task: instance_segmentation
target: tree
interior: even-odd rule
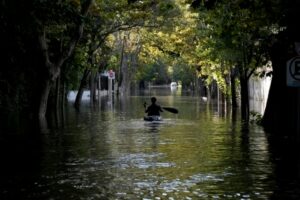
[[[202,14],[199,23],[204,30],[205,31],[199,30],[199,36],[203,37],[199,47],[199,55],[205,59],[201,61],[202,71],[206,71],[206,75],[215,75],[214,79],[218,80],[219,86],[225,86],[223,91],[227,91],[226,86],[226,74],[229,74],[237,69],[241,88],[241,103],[242,117],[245,121],[249,121],[249,105],[248,82],[249,79],[256,69],[264,65],[269,61],[266,52],[266,45],[267,39],[272,33],[273,26],[267,23],[265,19],[264,9],[260,7],[263,4],[259,1],[250,1],[246,3],[242,1],[231,2],[223,1],[221,2],[215,2],[213,7],[204,10],[204,14]]]
[[[295,88],[289,88],[286,84],[286,62],[293,57],[297,55],[294,49],[295,42],[300,41],[299,26],[299,16],[296,14],[300,7],[299,1],[281,1],[271,2],[270,0],[269,5],[272,9],[268,9],[268,14],[273,17],[274,23],[278,23],[279,27],[270,40],[269,51],[273,67],[272,80],[268,100],[265,112],[263,116],[262,123],[266,130],[274,134],[285,137],[287,136],[294,142],[299,142],[299,97],[299,91]]]
[[[156,28],[143,29],[142,34],[141,41],[143,45],[141,50],[140,57],[141,64],[147,67],[139,69],[139,79],[163,83],[169,82],[172,78],[177,81],[181,80],[184,84],[189,85],[193,82],[196,71],[193,66],[195,60],[193,54],[192,48],[194,44],[194,34],[196,26],[195,20],[196,14],[190,12],[184,1],[177,0],[176,3],[177,14],[169,18],[165,18],[163,26]],[[183,71],[186,72],[193,72],[183,75],[178,73]],[[156,66],[160,66],[164,70],[159,70]],[[152,67],[155,69],[150,69]],[[159,81],[157,80],[163,78]]]
[[[92,0],[87,0],[80,3],[74,0],[64,2],[42,1],[37,1],[33,0],[28,2],[10,1],[3,1],[1,5],[3,24],[5,24],[1,34],[5,38],[12,37],[12,42],[17,45],[7,54],[8,58],[16,58],[19,63],[13,63],[5,58],[7,66],[15,66],[15,70],[7,70],[11,72],[26,71],[23,82],[30,85],[22,93],[30,103],[30,109],[34,111],[40,119],[44,120],[48,104],[48,100],[51,88],[61,72],[62,67],[65,62],[72,54],[78,41],[82,34],[86,16],[88,15],[88,11],[93,2]],[[19,44],[23,51],[18,56],[16,50],[19,49]],[[9,45],[9,42],[4,41],[5,46]],[[37,82],[32,83],[32,79]],[[19,106],[23,106],[20,101]]]

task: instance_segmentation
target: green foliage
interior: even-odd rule
[[[262,119],[262,115],[259,113],[254,111],[250,111],[250,122],[252,123],[261,124]]]
[[[76,90],[79,88],[79,84],[85,68],[87,67],[87,65],[86,61],[88,56],[85,52],[85,49],[83,48],[77,48],[77,50],[75,51],[71,61],[66,63],[65,67],[62,74],[67,84],[67,90]]]
[[[176,63],[173,67],[172,77],[172,81],[179,82],[181,82],[182,87],[185,88],[189,87],[190,85],[194,80],[194,73],[195,75],[194,69],[190,67],[190,66],[185,63],[181,62],[182,63]]]
[[[160,67],[165,68],[168,72],[169,79],[176,80],[180,79],[183,83],[188,85],[192,82],[195,72],[192,66],[195,64],[194,53],[191,49],[195,45],[194,34],[196,26],[195,19],[194,20],[195,15],[190,12],[183,1],[175,1],[177,7],[166,5],[169,10],[168,13],[169,15],[163,19],[164,23],[157,29],[153,28],[149,29],[141,29],[141,36],[142,47],[139,59],[143,67],[140,67],[141,74],[146,71],[144,66],[154,66],[158,59],[165,64]],[[185,75],[180,73],[185,72]]]
[[[117,71],[119,67],[120,63],[118,55],[114,55],[110,56],[110,60],[109,58],[107,69],[113,69],[111,70]]]
[[[219,88],[225,93],[228,93],[229,87],[228,89],[226,79],[230,74],[232,68],[237,68],[239,72],[239,76],[247,80],[249,79],[256,69],[265,65],[266,65],[269,60],[267,53],[268,44],[270,36],[274,34],[274,30],[278,29],[275,24],[272,24],[268,19],[266,8],[263,2],[255,0],[253,1],[229,1],[216,1],[213,7],[209,9],[202,7],[199,16],[198,25],[199,29],[196,33],[198,43],[196,47],[196,56],[199,61],[197,64],[200,66],[199,76],[202,76],[206,77],[206,83],[209,84],[214,80],[218,83]]]
[[[165,84],[169,83],[170,80],[169,75],[167,70],[167,66],[159,60],[156,61],[156,62],[152,64],[146,65],[142,68],[144,69],[142,71],[141,69],[137,75],[137,79],[139,80],[142,80],[150,82],[154,84]]]

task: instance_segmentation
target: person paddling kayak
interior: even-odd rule
[[[160,118],[160,112],[163,112],[162,108],[158,105],[156,103],[156,98],[154,97],[151,98],[151,103],[152,103],[151,105],[147,107],[147,110],[146,107],[146,102],[144,105],[145,109],[146,109],[145,112],[148,116],[147,119],[153,121],[151,120],[155,120],[157,118],[161,119]],[[146,120],[145,117],[144,119]]]

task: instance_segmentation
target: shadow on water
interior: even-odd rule
[[[77,111],[73,109],[71,104],[66,109],[63,123],[51,122],[40,131],[40,126],[32,121],[28,120],[15,126],[1,125],[0,145],[1,153],[1,160],[0,199],[136,199],[300,199],[298,177],[298,158],[291,152],[299,152],[283,139],[275,139],[267,136],[261,128],[253,124],[243,124],[240,119],[238,110],[232,113],[230,108],[224,108],[214,101],[204,102],[197,97],[157,89],[150,92],[145,90],[143,95],[139,94],[120,100],[116,98],[103,97],[102,101],[92,106],[88,103],[83,102],[81,109]],[[162,113],[163,119],[162,123],[149,123],[143,121],[144,112],[143,103],[153,95],[157,96],[159,104],[179,108],[178,116],[168,112]]]
[[[276,189],[275,189],[273,194],[270,199],[275,199],[273,200],[282,199],[291,199],[295,200],[300,198],[300,161],[299,146],[293,141],[287,138],[283,137],[273,136],[268,136],[269,144],[269,149],[272,155],[271,159],[273,160],[274,166],[274,178],[278,184]]]
[[[24,118],[21,119],[14,116],[8,116],[6,119],[2,118],[0,124],[0,156],[1,160],[0,169],[0,186],[1,188],[0,199],[11,199],[22,198],[24,192],[20,186],[25,186],[28,184],[28,180],[32,180],[35,175],[39,173],[40,169],[40,161],[43,156],[43,137],[40,133],[40,131],[38,123],[32,119]]]

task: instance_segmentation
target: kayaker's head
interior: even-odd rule
[[[151,101],[153,104],[156,102],[156,98],[154,97],[153,98],[152,96]]]

